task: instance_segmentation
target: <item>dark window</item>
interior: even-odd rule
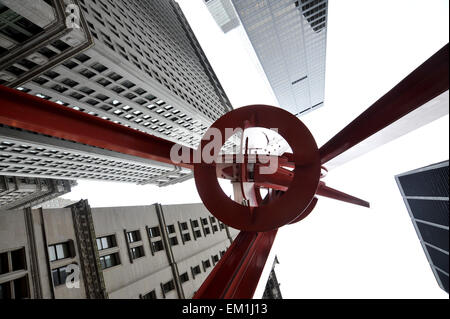
[[[146,294],[141,296],[141,299],[157,299],[156,293],[155,290],[152,290],[152,291]]]
[[[160,240],[161,241],[152,242],[153,249],[156,253],[157,252],[165,249],[164,248],[162,241]]]
[[[195,233],[195,237],[198,238],[202,237],[201,232],[200,230],[195,230],[194,233]]]
[[[122,85],[126,87],[127,88],[131,88],[131,87],[135,86],[135,84],[127,80],[123,82],[122,81]]]
[[[175,229],[174,225],[167,225],[167,230],[169,234],[177,232],[175,230]]]
[[[67,273],[66,268],[67,270],[67,266],[62,267],[58,268],[52,270],[52,274],[53,282],[54,286],[57,286],[62,285],[66,283],[66,280],[67,276],[71,273]]]
[[[137,259],[141,257],[144,257],[145,255],[143,246],[139,246],[130,249],[132,260]]]
[[[175,289],[175,285],[173,280],[172,280],[168,282],[163,284],[162,287],[164,293],[170,292],[171,291]]]
[[[70,48],[70,45],[58,39],[50,44],[53,46],[62,52]]]
[[[187,230],[188,228],[188,226],[186,222],[183,222],[181,223],[180,224],[182,230]]]
[[[183,283],[189,281],[189,276],[187,272],[184,273],[179,276],[181,283]]]
[[[217,225],[213,225],[212,228],[213,226],[213,231],[216,232],[218,231],[218,229]]]
[[[208,225],[208,221],[207,218],[202,218],[201,220],[203,225]]]
[[[192,268],[192,272],[193,276],[200,274],[201,272],[200,266],[196,265],[198,266],[196,266]]]
[[[216,253],[216,255],[212,256],[213,263],[215,264],[219,261],[219,257]]]
[[[112,267],[120,264],[120,261],[118,253],[113,253],[115,254],[105,255],[107,256],[102,256],[98,259],[100,259],[101,268],[104,269],[110,268]]]
[[[205,234],[207,235],[211,233],[210,228],[209,227],[205,227]]]
[[[95,92],[95,90],[85,87],[81,87],[83,88],[78,89],[84,93],[88,94],[89,95]]]
[[[69,241],[68,242],[62,243],[48,246],[48,250],[50,261],[54,261],[63,259],[71,257]]]
[[[0,284],[0,299],[11,299],[11,293],[10,282],[7,282]]]
[[[194,220],[193,219],[192,224],[194,227],[198,227],[199,225],[198,221],[196,220]]]
[[[95,70],[99,72],[100,73],[108,69],[107,68],[107,67],[99,63],[94,63],[91,67]]]
[[[178,245],[178,241],[177,237],[171,237],[170,239],[169,237],[169,242],[171,246],[175,246]]]
[[[108,77],[115,81],[117,81],[123,78],[123,77],[118,74],[114,72],[113,72],[109,74]]]
[[[112,83],[112,82],[104,78],[100,78],[102,79],[97,80],[97,84],[98,83],[106,87],[107,86]]]
[[[60,74],[56,72],[50,70],[50,71],[45,72],[44,75],[52,79],[54,79],[59,76],[60,76]]]
[[[68,62],[64,62],[63,65],[68,68],[71,69],[76,68],[74,67],[78,66],[78,64],[72,61],[66,61]]]
[[[140,231],[138,230],[133,231],[127,232],[127,238],[129,243],[131,243],[136,242],[141,240]]]
[[[79,84],[79,83],[70,79],[67,78],[63,80],[62,83],[71,87],[73,87]]]
[[[99,251],[102,250],[114,247],[118,246],[117,245],[115,235],[108,235],[110,236],[106,236],[98,238],[97,239],[97,246]]]
[[[77,56],[74,58],[81,62],[85,62],[89,60],[91,58],[85,54],[81,54]]]
[[[23,247],[22,249],[16,250],[11,252],[12,271],[22,270],[26,269],[26,265],[25,250]]]
[[[205,270],[209,268],[210,266],[211,268],[211,263],[209,259],[207,260],[206,260],[202,262],[204,270],[207,271]]]
[[[154,227],[149,228],[149,234],[151,238],[157,237],[160,236],[160,230],[158,226]]]
[[[184,242],[187,242],[191,240],[191,237],[189,233],[186,233],[182,235],[183,237]]]
[[[96,74],[88,69],[83,69],[83,70],[79,72],[82,75],[89,79],[96,75]]]
[[[48,80],[42,77],[37,77],[32,80],[32,81],[41,85],[42,85],[48,82]]]
[[[0,253],[0,275],[3,274],[7,273],[9,272],[8,257],[8,253],[6,252],[4,253]]]

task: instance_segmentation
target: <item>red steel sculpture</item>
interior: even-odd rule
[[[196,293],[194,298],[252,298],[279,227],[301,221],[311,213],[317,202],[316,194],[369,208],[369,203],[329,187],[320,180],[326,170],[323,166],[330,160],[351,148],[449,89],[449,48],[447,44],[347,126],[328,142],[319,148],[307,127],[296,117],[281,109],[264,105],[254,105],[240,108],[226,114],[216,121],[206,133],[197,151],[182,146],[180,151],[189,153],[189,160],[180,163],[172,161],[170,152],[175,143],[74,110],[16,90],[0,86],[0,123],[10,126],[149,159],[193,169],[198,192],[208,210],[225,224],[241,230],[236,239]],[[210,163],[200,157],[200,162],[194,163],[195,154],[201,154],[212,140],[211,129],[219,130],[222,134],[221,146],[226,142],[225,128],[240,128],[244,130],[251,127],[276,128],[292,148],[292,152],[277,156],[278,166],[274,174],[261,174],[261,169],[269,164],[257,159],[252,162],[246,148],[241,161],[235,156],[231,162],[226,162],[216,149],[211,152],[212,158],[219,159]],[[224,193],[218,182],[218,178],[231,180],[235,188],[235,199],[231,199]],[[268,189],[267,197],[261,198],[260,188]]]

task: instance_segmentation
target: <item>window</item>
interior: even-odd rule
[[[213,232],[217,232],[218,230],[218,229],[217,225],[213,225],[212,228],[213,226]]]
[[[149,235],[152,238],[160,236],[160,230],[158,226],[154,227],[152,227],[148,229]]]
[[[145,256],[144,250],[143,246],[140,246],[132,248],[131,247],[130,251],[132,259],[134,260]]]
[[[110,236],[106,236],[98,238],[97,239],[97,247],[99,251],[117,246],[115,235],[108,235]]]
[[[153,248],[153,251],[156,252],[163,250],[164,250],[164,248],[163,244],[161,240],[154,242],[151,243]]]
[[[68,242],[64,242],[66,243],[62,243],[48,246],[48,250],[49,256],[50,261],[54,261],[63,259],[71,257],[73,257],[71,253],[70,243]]]
[[[199,265],[196,266],[192,268],[191,269],[193,277],[195,278],[195,275],[197,275],[201,273],[201,270]]]
[[[201,220],[203,225],[208,225],[208,221],[207,218],[202,218]]]
[[[22,249],[16,250],[11,252],[11,257],[12,271],[23,270],[27,269],[26,268],[25,250],[23,247]]]
[[[67,273],[66,268],[67,270],[67,266],[62,267],[58,268],[52,270],[52,273],[53,283],[55,287],[58,286],[62,285],[66,283],[66,280],[67,276],[71,273]],[[73,271],[72,269],[72,271],[71,274]]]
[[[180,226],[182,230],[187,230],[188,228],[188,226],[186,222],[182,222],[181,224],[180,222]]]
[[[142,295],[141,294],[141,299],[157,299],[156,293],[155,290],[152,290],[152,291],[146,294]]]
[[[178,245],[178,240],[176,236],[174,237],[169,238],[169,242],[171,246],[174,246]]]
[[[211,268],[211,263],[209,259],[207,260],[206,260],[202,262],[204,270],[205,272],[210,266]]]
[[[211,233],[211,232],[209,227],[205,227],[204,231],[205,229],[205,234],[207,235]]]
[[[170,234],[175,233],[175,229],[174,225],[168,225],[167,228],[168,233]]]
[[[3,274],[8,273],[9,271],[8,254],[7,252],[3,253],[0,253],[0,275]]]
[[[113,254],[102,256],[98,259],[100,259],[100,264],[102,269],[106,269],[120,264],[120,261],[118,253],[115,253]]]
[[[191,237],[189,233],[186,233],[182,235],[183,237],[184,242],[187,242],[191,240]]]
[[[168,282],[163,284],[162,287],[163,292],[166,293],[171,291],[175,289],[175,285],[173,280],[172,280]]]
[[[30,298],[28,282],[27,276],[26,276],[7,282],[0,284],[0,300],[3,299],[26,299]]]
[[[198,221],[197,220],[193,220],[192,223],[193,227],[198,227],[199,225]]]
[[[220,255],[222,258],[225,253],[225,250],[221,250],[223,251],[220,251]]]
[[[195,237],[197,238],[201,238],[202,237],[201,232],[200,230],[195,230],[194,233],[195,233]]]
[[[185,282],[189,281],[189,276],[187,272],[183,273],[182,276],[181,274],[179,278],[180,278],[181,283],[185,283]]]
[[[224,224],[220,222],[220,224],[219,225],[221,230],[222,230],[226,227],[225,226]]]
[[[219,257],[216,253],[216,255],[212,256],[213,263],[215,264],[219,261]]]
[[[136,242],[141,240],[141,238],[139,230],[135,230],[137,231],[133,231],[127,232],[127,234],[128,242],[131,243]]]

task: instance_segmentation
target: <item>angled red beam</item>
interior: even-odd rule
[[[316,193],[318,195],[330,198],[337,200],[346,202],[365,207],[370,208],[370,203],[361,199],[358,198],[350,195],[329,187],[324,184],[326,183],[320,182],[319,186]]]
[[[5,125],[81,143],[148,159],[192,169],[194,165],[184,163],[180,164],[172,162],[170,158],[170,150],[175,143],[96,117],[83,112],[79,111],[9,88],[0,85],[0,123]],[[191,154],[192,149],[183,146]]]
[[[321,163],[324,164],[367,138],[393,123],[401,118],[449,89],[449,45],[447,44],[376,102],[329,141],[320,148]]]
[[[255,291],[278,230],[271,231],[258,233],[241,231],[225,254],[211,272],[192,299],[251,299]]]

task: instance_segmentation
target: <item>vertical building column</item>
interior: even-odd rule
[[[30,266],[30,270],[33,292],[33,297],[36,299],[42,299],[43,294],[42,291],[40,273],[39,268],[39,264],[37,255],[36,240],[35,236],[33,218],[31,208],[24,209],[25,224],[28,243],[28,251]]]
[[[166,252],[168,259],[172,272],[176,288],[179,299],[185,299],[184,293],[180,279],[179,272],[177,265],[175,261],[173,253],[172,248],[169,241],[168,236],[166,224],[163,212],[162,205],[157,203],[158,204],[154,204],[156,212],[160,226],[161,232],[161,237],[166,248]]]
[[[86,199],[81,201],[71,206],[72,215],[76,238],[80,259],[80,265],[84,280],[87,299],[107,299],[107,295],[99,258],[96,242],[95,232],[90,207]]]

